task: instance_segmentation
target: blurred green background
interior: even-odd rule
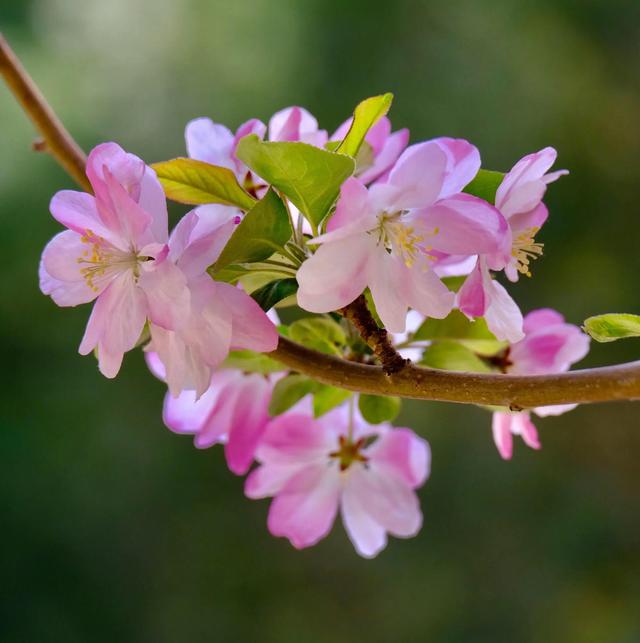
[[[76,354],[90,308],[61,310],[38,292],[36,271],[41,248],[59,228],[47,212],[51,195],[73,184],[49,157],[30,152],[33,130],[5,87],[0,87],[0,208],[2,396],[0,416],[0,570],[0,639],[2,643],[231,641],[268,643],[445,642],[635,643],[640,640],[640,408],[629,403],[593,406],[539,422],[544,449],[538,454],[518,444],[513,462],[501,462],[490,439],[490,415],[472,408],[427,403],[407,405],[403,419],[431,441],[434,473],[421,494],[426,524],[417,539],[394,541],[374,562],[358,559],[340,526],[318,547],[300,553],[268,535],[265,522],[268,503],[245,500],[241,482],[226,470],[220,448],[197,452],[188,438],[171,435],[159,419],[164,387],[147,373],[140,354],[130,354],[117,381],[101,378],[93,360]],[[571,175],[553,186],[547,199],[552,215],[541,236],[547,253],[512,291],[524,309],[556,306],[575,324],[600,311],[640,312],[640,206],[640,5],[637,0],[443,0],[436,2],[357,0],[182,0],[0,0],[0,26],[64,121],[85,148],[109,139],[153,162],[184,153],[183,124],[203,114],[234,127],[253,115],[266,120],[275,110],[294,103],[309,107],[330,130],[342,121],[361,98],[384,91],[394,91],[393,124],[411,128],[413,141],[443,134],[466,137],[480,147],[486,167],[505,170],[526,153],[553,144]],[[595,346],[585,365],[640,358],[640,342]]]

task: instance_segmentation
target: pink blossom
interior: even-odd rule
[[[375,184],[367,189],[361,181],[352,177],[343,184],[335,212],[327,224],[327,232],[311,241],[320,245],[313,256],[303,263],[297,274],[299,285],[298,302],[301,307],[312,312],[327,312],[339,309],[353,301],[366,287],[370,288],[379,315],[389,332],[403,332],[408,306],[427,316],[441,318],[450,313],[455,297],[440,280],[432,268],[438,254],[465,255],[480,253],[496,253],[503,246],[508,227],[502,215],[485,201],[459,192],[478,171],[480,160],[477,149],[465,141],[438,139],[408,147],[390,172],[387,182]]]
[[[407,146],[409,138],[409,130],[405,128],[392,133],[390,120],[385,116],[378,120],[365,136],[365,142],[370,146],[372,158],[369,164],[356,168],[356,176],[366,185],[378,180],[384,181],[389,171],[400,155]],[[331,141],[341,141],[346,136],[354,119],[349,117],[336,131],[331,137]]]
[[[303,142],[318,147],[324,147],[328,139],[326,130],[319,130],[317,119],[305,109],[297,106],[293,106],[281,110],[272,116],[269,122],[268,131],[269,141],[296,142]]]
[[[340,507],[342,520],[349,537],[359,554],[365,557],[373,557],[385,547],[388,534],[405,538],[415,536],[422,524],[420,505],[414,490],[424,483],[429,473],[430,455],[428,444],[407,428],[393,428],[389,425],[370,426],[357,416],[350,420],[349,408],[346,404],[317,419],[302,411],[295,410],[272,420],[256,453],[260,465],[247,478],[245,492],[249,498],[274,497],[269,510],[268,528],[273,535],[286,537],[295,548],[304,548],[314,545],[328,534]]]
[[[524,157],[505,176],[496,193],[496,206],[509,223],[509,233],[503,246],[498,253],[478,257],[474,269],[458,294],[458,306],[469,318],[485,316],[489,327],[498,339],[514,343],[523,337],[523,319],[518,307],[504,288],[490,277],[489,269],[503,270],[510,281],[517,281],[519,272],[530,276],[530,262],[542,254],[543,246],[533,238],[548,217],[548,211],[542,201],[547,185],[568,172],[564,170],[546,173],[555,161],[557,154],[553,148],[549,147]]]
[[[236,155],[237,145],[240,139],[250,134],[255,134],[263,138],[267,130],[266,125],[257,119],[252,119],[242,124],[234,134],[225,126],[214,122],[208,118],[202,117],[190,121],[185,128],[185,137],[188,155],[191,158],[227,168],[233,171],[241,185],[254,195],[261,196],[266,188]]]
[[[190,297],[184,276],[167,257],[167,212],[164,194],[154,172],[139,158],[126,152],[115,143],[104,143],[93,149],[88,158],[87,174],[96,195],[67,190],[58,192],[51,201],[50,209],[53,217],[69,229],[53,237],[43,252],[39,273],[41,290],[61,306],[74,306],[96,300],[79,352],[85,356],[97,347],[100,371],[107,377],[113,377],[118,373],[124,354],[135,346],[148,319],[162,329],[174,329],[181,321],[183,311],[188,310]]]
[[[548,173],[558,156],[555,148],[547,147],[535,153],[525,156],[506,174],[496,193],[496,206],[509,222],[511,233],[511,241],[505,273],[511,281],[518,281],[518,273],[530,276],[530,261],[539,257],[542,253],[543,245],[535,241],[535,236],[548,217],[548,210],[542,202],[548,184],[556,180],[563,175],[568,174],[567,169]]]
[[[199,399],[195,390],[184,390],[176,398],[168,392],[164,399],[163,418],[168,428],[176,433],[193,435],[196,448],[208,448],[215,444],[223,444],[229,469],[239,475],[246,473],[252,463],[256,449],[266,429],[269,417],[267,412],[275,376],[266,377],[258,374],[245,374],[235,369],[222,369],[212,375],[210,385]],[[146,356],[149,367],[156,376],[166,382],[166,370],[157,353],[147,352]]]
[[[588,352],[590,340],[577,326],[566,323],[562,315],[551,309],[539,309],[529,313],[524,319],[524,339],[508,347],[500,357],[501,370],[505,373],[515,375],[544,375],[565,372],[576,362],[585,357]],[[540,444],[537,431],[528,411],[520,412],[499,411],[494,413],[492,427],[494,440],[502,459],[511,459],[513,447],[513,435],[520,435],[525,443],[533,449],[540,449]],[[575,408],[577,404],[569,404],[535,408],[531,411],[541,417],[560,414]]]
[[[524,337],[523,324],[523,316],[517,304],[502,285],[496,280],[492,278],[486,257],[480,255],[476,260],[475,266],[458,292],[456,302],[459,309],[470,319],[484,316],[488,327],[497,339],[514,343],[519,341]]]
[[[226,283],[214,281],[207,273],[207,268],[216,261],[239,220],[232,208],[216,205],[200,206],[189,213],[178,223],[169,240],[169,258],[186,277],[191,297],[189,312],[182,326],[176,329],[169,329],[150,323],[151,339],[149,349],[157,352],[166,369],[166,379],[171,393],[176,397],[184,390],[193,389],[197,398],[209,388],[213,372],[233,349],[248,349],[260,352],[268,352],[277,348],[278,336],[275,327],[255,301],[239,288]]]

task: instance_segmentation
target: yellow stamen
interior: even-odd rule
[[[80,241],[91,246],[85,250],[76,260],[78,264],[87,264],[80,268],[80,272],[88,286],[95,292],[99,291],[99,280],[114,272],[118,272],[124,269],[131,268],[137,278],[138,258],[134,251],[125,252],[114,247],[103,238],[97,235],[90,230],[86,230]]]
[[[361,438],[354,442],[344,436],[339,436],[339,448],[329,454],[330,457],[338,460],[341,472],[347,470],[353,462],[359,462],[364,463],[368,462],[368,458],[361,453],[360,454],[360,449],[364,446],[365,438]]]
[[[512,256],[516,262],[516,269],[522,274],[531,277],[530,267],[530,262],[540,257],[543,253],[543,248],[544,244],[535,242],[534,238],[535,234],[539,231],[539,227],[532,227],[521,232],[514,240],[512,246]]]

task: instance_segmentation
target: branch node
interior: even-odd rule
[[[48,146],[46,142],[43,138],[36,138],[32,143],[32,151],[39,152],[47,152],[48,150]]]
[[[364,295],[360,295],[357,299],[339,311],[345,318],[353,324],[379,361],[386,376],[390,376],[402,370],[410,361],[402,357],[396,350],[390,341],[387,330],[379,328],[368,307]]]

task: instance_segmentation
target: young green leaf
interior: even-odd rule
[[[481,169],[473,180],[464,188],[464,192],[482,199],[494,205],[497,190],[505,176],[504,173],[486,170]]]
[[[346,336],[340,324],[329,318],[325,317],[310,317],[293,322],[289,327],[289,337],[299,343],[324,353],[336,355],[341,355],[339,348],[345,345],[347,341]]]
[[[215,271],[225,268],[233,263],[237,264],[258,262],[268,258],[284,246],[291,237],[292,231],[288,215],[285,206],[273,189],[269,189],[265,196],[248,212],[233,233],[214,266]]]
[[[304,375],[297,374],[293,374],[285,377],[277,382],[274,388],[268,410],[270,416],[274,416],[279,415],[287,411],[306,395],[312,392],[318,384]]]
[[[586,332],[598,342],[609,342],[624,338],[633,337],[640,337],[640,315],[626,314],[618,314],[611,313],[588,318],[584,323],[584,328]]]
[[[507,343],[498,341],[488,328],[485,320],[481,318],[471,321],[458,310],[453,310],[446,318],[442,319],[429,318],[420,326],[413,336],[415,341],[434,340],[443,340],[459,342],[467,348],[483,355],[493,355],[503,348]]]
[[[438,341],[427,347],[419,364],[433,368],[444,370],[468,372],[492,372],[490,366],[475,353],[467,347],[455,341]]]
[[[236,152],[237,156],[257,174],[287,196],[315,227],[320,224],[337,198],[342,183],[353,174],[355,165],[353,159],[342,154],[335,153],[300,142],[264,142],[255,135],[249,135],[240,140]]]
[[[359,409],[364,419],[371,424],[379,424],[383,422],[390,422],[394,420],[400,412],[402,403],[401,399],[397,397],[386,396],[366,395],[363,394],[359,396]]]
[[[249,350],[231,351],[221,368],[233,368],[248,372],[252,372],[264,374],[284,371],[285,367],[280,363],[264,354],[254,352]]]
[[[369,129],[381,118],[386,115],[390,108],[393,98],[393,94],[387,93],[382,95],[372,97],[366,99],[357,105],[354,111],[352,124],[344,139],[335,151],[356,158],[362,144]]]
[[[254,300],[260,305],[263,310],[267,311],[283,300],[297,292],[298,284],[295,278],[277,279],[250,294]]]
[[[156,163],[150,166],[155,170],[168,198],[178,202],[193,205],[210,204],[214,203],[235,206],[243,210],[248,210],[252,208],[256,201],[241,187],[232,171],[227,168],[217,166],[193,159],[185,158],[178,158],[168,161]]]
[[[328,412],[343,402],[351,396],[353,392],[331,386],[318,384],[314,393],[313,406],[314,415],[316,418],[321,416]]]

